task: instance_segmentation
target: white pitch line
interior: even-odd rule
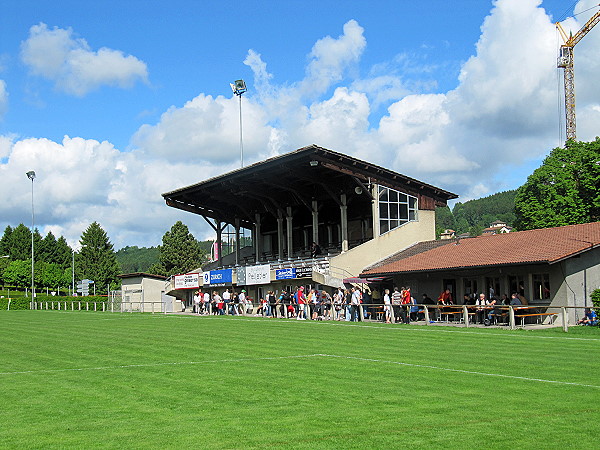
[[[143,364],[118,365],[112,366],[86,367],[75,368],[47,369],[22,371],[4,372],[0,372],[0,376],[24,374],[53,373],[57,372],[106,370],[134,368],[149,367],[170,366],[185,365],[208,364],[220,363],[258,361],[302,358],[319,357],[324,355],[318,354],[309,354],[305,355],[295,355],[271,357],[253,358],[224,359],[218,360],[196,361],[172,362],[153,363]]]
[[[334,321],[298,321],[294,319],[287,319],[285,320],[277,319],[265,321],[265,323],[276,324],[288,323],[301,324],[308,324],[338,326],[373,329],[384,331],[395,331],[449,333],[471,334],[479,336],[487,336],[516,337],[546,339],[585,341],[600,342],[600,339],[559,336],[544,336],[529,334],[515,334],[510,332],[515,330],[506,330],[502,333],[480,332],[468,331],[463,328],[459,328],[454,330],[439,329],[439,326],[432,326],[416,325],[410,326],[390,324],[389,326],[360,325],[351,323]],[[245,322],[241,319],[261,319],[263,318],[250,318],[240,317],[236,322]],[[255,322],[256,320],[250,321]]]
[[[600,385],[591,385],[579,383],[526,377],[482,372],[448,368],[429,365],[425,365],[395,361],[383,360],[357,357],[326,354],[322,354],[317,356],[355,360],[369,362],[383,363],[399,365],[420,368],[439,370],[451,372],[498,377],[529,381],[566,385],[595,388],[600,389]]]

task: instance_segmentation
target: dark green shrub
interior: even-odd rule
[[[593,304],[595,308],[600,308],[600,289],[595,289],[591,294],[591,299]]]

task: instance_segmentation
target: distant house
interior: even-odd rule
[[[482,231],[482,235],[489,235],[502,234],[512,232],[513,228],[507,225],[504,221],[497,220],[492,222],[488,228],[486,228]]]
[[[456,234],[455,230],[450,229],[446,229],[443,233],[440,234],[440,239],[451,239],[455,238]]]

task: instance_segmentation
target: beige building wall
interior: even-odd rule
[[[333,276],[340,278],[355,277],[366,267],[416,243],[435,239],[435,211],[418,210],[418,222],[409,222],[393,230],[364,243],[330,259],[330,271]]]
[[[139,304],[140,310],[143,304],[143,312],[160,312],[162,307],[162,293],[165,289],[165,280],[149,278],[141,276],[135,276],[137,277],[125,278],[122,281],[122,288],[123,298],[128,299],[130,303]],[[175,307],[176,298],[172,297],[170,299]]]

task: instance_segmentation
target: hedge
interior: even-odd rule
[[[11,298],[10,309],[13,310],[24,310],[29,309],[29,298],[25,297],[18,297],[14,298]],[[8,304],[9,298],[0,298],[0,310],[8,310]]]

